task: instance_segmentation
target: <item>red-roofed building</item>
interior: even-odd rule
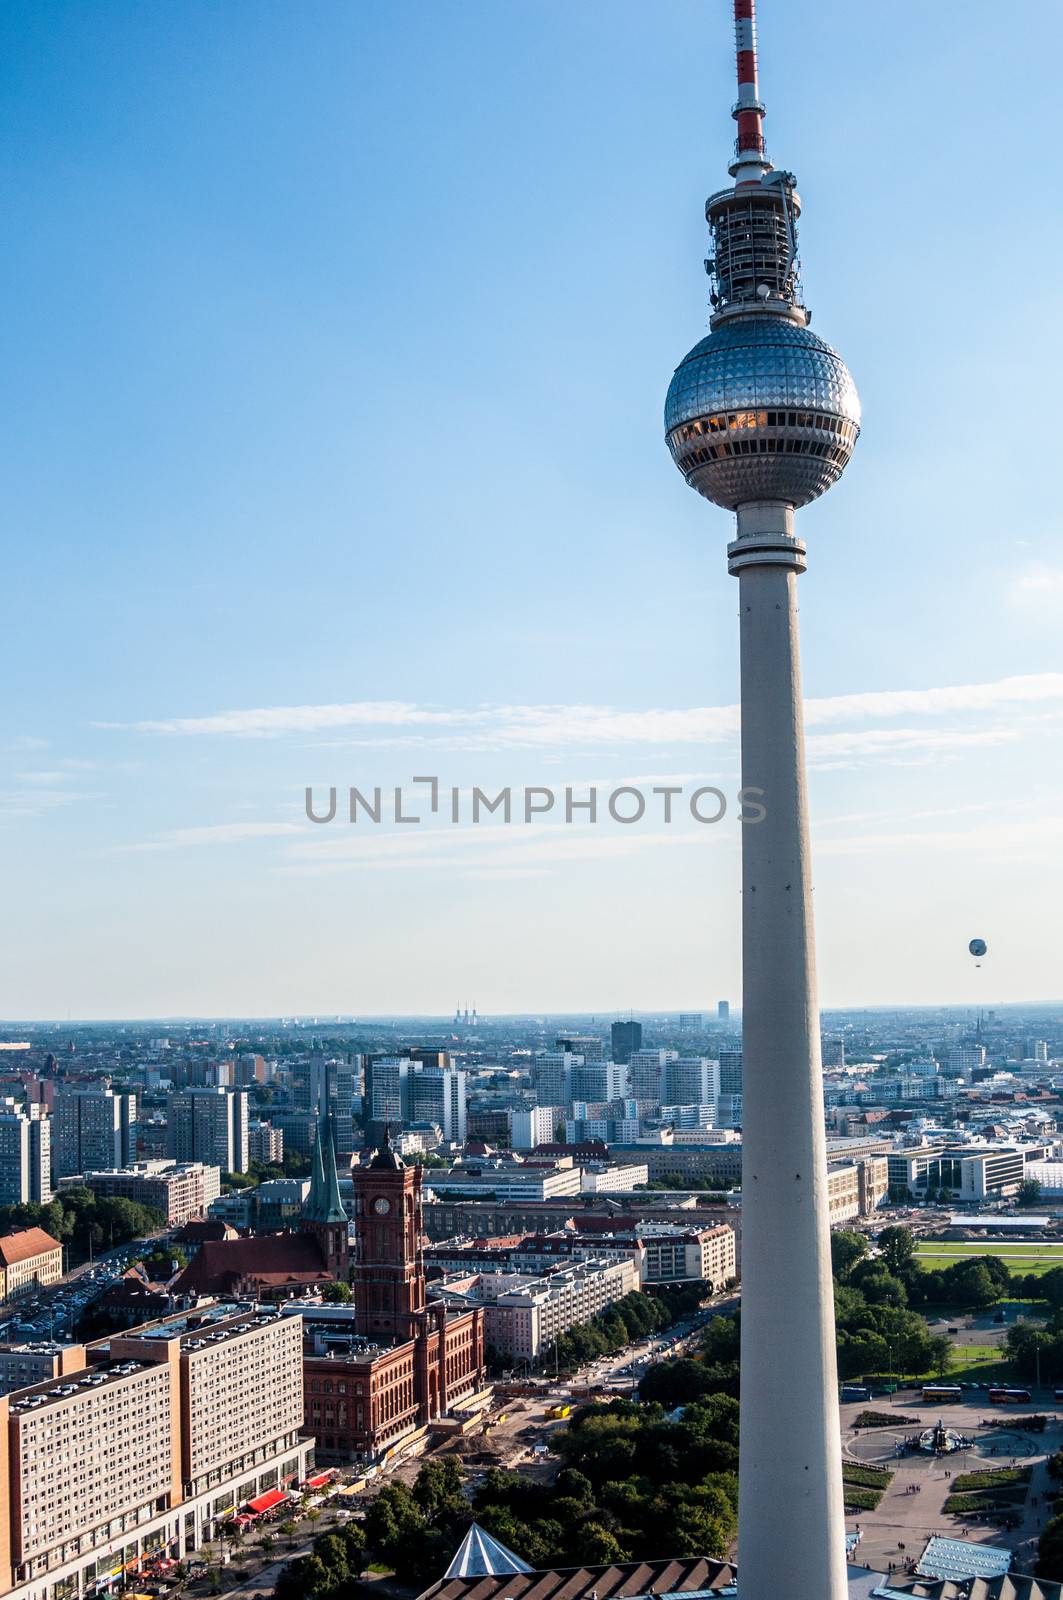
[[[28,1227],[0,1238],[0,1304],[60,1281],[63,1272],[62,1245],[40,1227]]]

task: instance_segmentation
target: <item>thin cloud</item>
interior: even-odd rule
[[[546,748],[561,745],[672,745],[717,742],[733,738],[740,724],[737,705],[636,711],[593,705],[507,705],[447,710],[398,701],[361,702],[234,710],[208,716],[150,720],[131,723],[97,723],[98,727],[172,736],[259,738],[318,734],[345,728],[382,730],[380,742],[412,742],[449,746]],[[1009,677],[988,683],[858,693],[807,700],[806,721],[811,729],[849,721],[884,720],[900,716],[935,717],[1063,701],[1063,672]],[[402,731],[383,736],[383,729]]]

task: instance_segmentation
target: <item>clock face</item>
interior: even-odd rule
[[[383,1196],[378,1196],[373,1203],[373,1210],[377,1215],[384,1216],[388,1214],[391,1208],[389,1200]]]

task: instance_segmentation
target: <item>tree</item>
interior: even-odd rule
[[[913,1264],[915,1253],[915,1238],[911,1228],[904,1226],[889,1226],[881,1230],[877,1241],[883,1258],[890,1272],[899,1277],[903,1277],[906,1268]]]
[[[843,1280],[847,1278],[853,1267],[866,1256],[868,1248],[867,1240],[863,1235],[843,1230],[834,1230],[830,1236],[832,1271],[835,1278]]]
[[[350,1303],[353,1297],[349,1284],[341,1281],[335,1281],[324,1284],[322,1291],[322,1299],[328,1302]]]
[[[955,1354],[953,1346],[949,1338],[945,1335],[932,1336],[930,1343],[931,1350],[930,1367],[937,1377],[943,1378],[951,1371],[955,1361]]]
[[[1041,1536],[1038,1549],[1038,1558],[1035,1570],[1036,1577],[1058,1581],[1063,1579],[1063,1516],[1054,1516],[1047,1524]]]
[[[1042,1186],[1040,1180],[1032,1177],[1022,1179],[1020,1183],[1017,1194],[1017,1204],[1021,1207],[1031,1207],[1039,1204],[1042,1196]]]

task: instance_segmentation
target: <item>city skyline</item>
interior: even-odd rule
[[[295,36],[277,7],[251,23],[191,5],[194,22],[6,9],[3,80],[14,132],[4,163],[13,221],[2,281],[13,307],[4,464],[10,551],[3,670],[11,691],[0,737],[0,828],[11,900],[0,1017],[449,1013],[472,972],[481,1011],[671,1008],[738,989],[738,828],[654,827],[314,830],[301,814],[305,785],[394,785],[428,770],[459,786],[688,781],[737,788],[734,594],[716,559],[729,520],[689,502],[661,450],[662,364],[708,316],[699,203],[727,137],[728,52],[707,52],[691,95],[687,41],[704,33],[704,7],[677,4],[666,28],[633,5],[510,16],[477,4],[368,18],[325,4]],[[1059,223],[1044,207],[1002,239],[988,206],[965,210],[961,238],[927,158],[920,114],[930,92],[950,99],[932,161],[977,175],[984,194],[1006,187],[1028,114],[1045,149],[1059,140],[1054,106],[1015,104],[1023,48],[986,3],[969,6],[959,38],[943,15],[919,16],[920,48],[870,17],[792,16],[767,0],[768,138],[803,177],[807,301],[850,362],[871,422],[846,483],[807,515],[817,583],[803,599],[821,996],[824,1007],[940,1003],[982,1008],[1059,996],[1049,909],[1063,887],[1059,741],[1063,688],[1053,627],[1063,589],[1058,520],[1047,491],[1057,331],[1028,260],[1054,257]],[[1061,37],[1058,12],[1040,4],[1031,20],[1046,51]],[[1006,443],[1021,381],[1024,451]],[[990,944],[980,972],[965,953],[975,934]],[[289,116],[292,82],[313,109]]]

